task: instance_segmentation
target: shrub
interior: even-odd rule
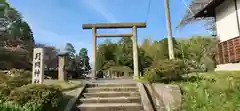
[[[0,101],[0,107],[1,111],[32,111],[30,110],[28,109],[30,108],[22,107],[20,105],[9,102],[6,102]]]
[[[37,106],[29,105],[19,106],[21,105],[12,102],[6,101],[7,102],[0,101],[0,110],[3,111],[42,111],[40,108],[39,110]]]
[[[8,76],[3,73],[0,73],[0,84],[4,83],[10,78]]]
[[[144,74],[144,78],[150,82],[156,82],[160,81],[164,82],[168,82],[172,80],[180,79],[181,76],[180,75],[185,73],[187,72],[187,68],[183,61],[181,60],[175,59],[177,60],[168,60],[158,61],[154,63],[153,64],[150,68],[146,69]]]
[[[45,111],[54,110],[54,108],[57,108],[59,104],[62,99],[62,92],[57,88],[52,86],[40,85],[29,84],[15,89],[12,91],[11,92],[7,100],[15,104],[17,104],[23,107],[27,107],[36,109],[41,111]]]
[[[29,71],[25,71],[21,69],[11,69],[13,70],[9,70],[7,74],[1,74],[0,77],[0,84],[6,84],[9,88],[13,89],[17,87],[22,87],[20,86],[26,85],[30,83],[31,83],[31,72]]]
[[[12,69],[8,71],[7,75],[12,76],[14,76],[21,77],[19,76],[24,77],[31,78],[31,73],[32,72],[21,69]]]
[[[155,70],[153,69],[148,69],[146,70],[145,70],[143,78],[142,79],[141,77],[142,81],[147,81],[151,83],[156,82],[161,79],[159,77],[158,75],[157,75]]]
[[[8,95],[10,94],[10,90],[6,85],[2,84],[0,84],[0,101],[5,101],[6,100]]]
[[[10,80],[6,81],[6,84],[11,88],[22,87],[20,86],[26,85],[31,83],[31,78],[26,77],[25,75],[20,75],[22,76],[15,76],[8,79]]]

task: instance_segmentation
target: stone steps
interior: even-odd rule
[[[88,84],[84,91],[79,100],[80,102],[79,106],[78,104],[77,106],[80,111],[143,111],[143,105],[142,107],[141,97],[137,87],[136,84]]]
[[[139,111],[143,110],[143,108],[141,104],[135,103],[120,103],[122,104],[116,103],[99,103],[85,104],[85,103],[80,105],[77,107],[81,110],[79,111]]]
[[[138,92],[95,92],[93,93],[83,93],[83,97],[85,98],[98,97],[139,97],[140,95],[140,93]]]
[[[109,91],[114,92],[114,91],[119,92],[117,91],[124,92],[138,92],[138,88],[135,87],[137,86],[133,87],[98,87],[88,88],[84,91],[88,93],[97,92]]]
[[[102,83],[98,84],[88,84],[87,86],[88,88],[93,87],[136,87],[136,84],[111,84]]]
[[[83,103],[141,103],[141,98],[139,97],[109,97],[107,98],[82,98],[79,100]]]

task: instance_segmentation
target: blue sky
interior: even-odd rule
[[[165,23],[164,0],[152,0],[151,5],[149,16],[147,17],[148,0],[8,0],[12,6],[16,8],[23,16],[25,20],[29,23],[33,31],[35,40],[38,43],[42,43],[51,45],[55,46],[60,49],[63,49],[65,44],[69,42],[73,44],[78,52],[82,48],[87,48],[89,51],[89,56],[91,56],[91,30],[82,30],[82,24],[89,23],[102,23],[125,22],[143,22],[147,21],[147,28],[141,29],[138,30],[138,42],[140,43],[145,38],[150,38],[153,40],[159,40],[163,38],[167,35]],[[170,0],[171,15],[171,19],[173,31],[173,36],[178,38],[191,36],[196,35],[209,34],[203,27],[201,24],[192,24],[187,26],[180,30],[175,28],[178,23],[183,15],[186,8],[182,1],[183,0]],[[125,33],[131,30],[100,30],[99,33]],[[98,44],[104,40],[102,39],[98,39]]]

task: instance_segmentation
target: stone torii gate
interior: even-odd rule
[[[146,23],[102,23],[100,24],[83,24],[83,29],[92,29],[92,73],[94,77],[95,80],[96,76],[96,40],[97,38],[108,37],[131,37],[133,45],[133,53],[134,71],[134,79],[138,78],[139,76],[139,69],[138,64],[139,66],[138,59],[138,53],[137,36],[137,28],[146,28]],[[118,28],[132,28],[132,33],[124,34],[97,34],[97,29],[115,29]]]

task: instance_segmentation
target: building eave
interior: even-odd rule
[[[196,18],[203,17],[215,17],[215,9],[225,1],[226,0],[212,0],[211,3],[210,1],[208,5],[207,5],[201,10],[197,13],[196,13],[194,17]]]

